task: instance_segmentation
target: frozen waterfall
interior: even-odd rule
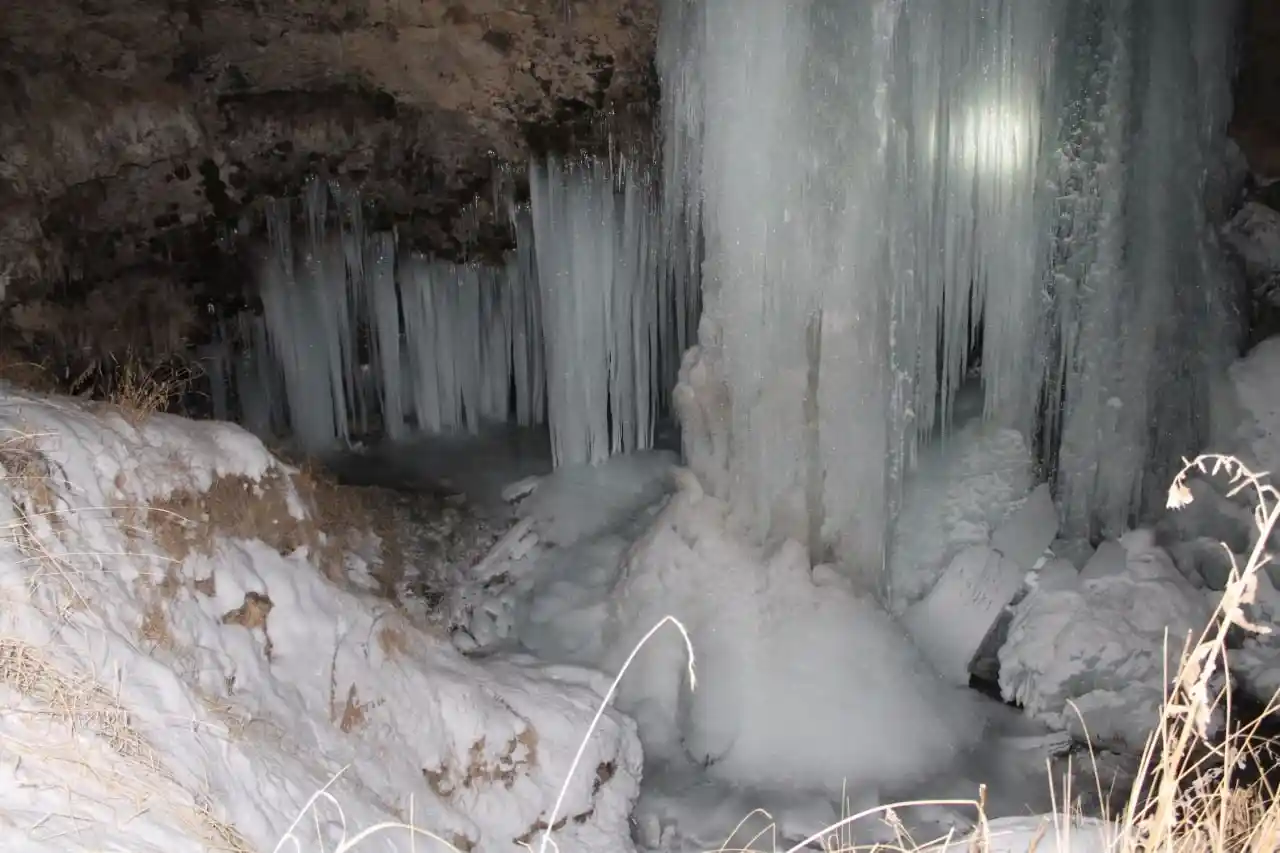
[[[659,39],[665,151],[664,211],[683,228],[682,248],[704,242],[701,346],[686,358],[678,395],[691,465],[751,530],[797,536],[877,582],[902,481],[919,443],[947,424],[954,394],[968,369],[980,365],[987,415],[1039,438],[1043,457],[1056,465],[1056,485],[1066,526],[1075,533],[1118,532],[1160,491],[1170,463],[1197,449],[1205,427],[1208,379],[1234,354],[1231,283],[1205,212],[1206,174],[1222,149],[1229,110],[1231,3],[1211,0],[667,0]],[[688,267],[681,251],[667,257],[674,270]]]

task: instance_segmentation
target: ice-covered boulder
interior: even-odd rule
[[[1019,702],[1028,713],[1051,726],[1102,742],[1140,750],[1154,722],[1163,698],[1165,672],[1175,670],[1187,635],[1201,632],[1212,612],[1206,595],[1187,582],[1166,550],[1157,547],[1149,530],[1127,533],[1114,549],[1123,562],[1112,560],[1112,548],[1101,548],[1077,582],[1072,583],[1068,572],[1028,594],[1016,607],[1006,643],[1000,650],[1000,687],[1006,699]]]
[[[1240,648],[1229,652],[1231,671],[1238,684],[1260,702],[1269,703],[1280,691],[1280,634],[1276,631],[1280,623],[1280,592],[1266,573],[1260,573],[1254,603],[1250,608],[1249,615],[1254,622],[1272,629],[1270,633],[1250,633],[1246,635]]]

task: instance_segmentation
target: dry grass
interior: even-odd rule
[[[156,413],[169,411],[178,404],[201,374],[195,364],[164,362],[148,366],[129,349],[122,360],[113,355],[110,363],[98,369],[107,402],[119,410],[123,417],[134,426],[140,425]]]
[[[397,515],[392,509],[398,497],[385,488],[343,485],[314,459],[303,459],[292,480],[300,496],[313,511],[315,522],[344,553],[356,544],[360,537],[373,533],[380,539],[379,562],[374,571],[380,594],[389,600],[395,600],[405,567],[405,550],[400,526],[396,522]],[[331,554],[324,562],[341,571],[345,571],[340,554]]]
[[[180,562],[193,553],[212,555],[219,537],[238,539],[259,539],[280,553],[287,555],[302,547],[319,550],[321,531],[310,519],[298,519],[290,512],[288,475],[273,469],[258,482],[239,475],[218,477],[206,491],[180,490],[144,506],[122,511],[128,522],[126,529],[136,536],[146,533],[160,546],[168,557]]]
[[[1250,764],[1266,766],[1272,763],[1266,744],[1258,735],[1261,719],[1242,721],[1234,719],[1229,686],[1216,676],[1227,671],[1227,641],[1229,632],[1270,633],[1271,627],[1252,623],[1245,610],[1255,601],[1259,574],[1272,559],[1266,548],[1280,515],[1280,493],[1233,456],[1205,455],[1185,463],[1169,491],[1169,507],[1179,509],[1193,500],[1186,478],[1196,474],[1228,477],[1232,494],[1252,492],[1258,538],[1244,567],[1232,556],[1232,574],[1213,618],[1199,638],[1186,646],[1157,724],[1141,759],[1139,778],[1121,820],[1125,851],[1274,853],[1280,846],[1280,802],[1265,781],[1244,788],[1235,782],[1240,771]],[[1210,726],[1218,713],[1227,719],[1226,735],[1218,743],[1211,738]],[[1265,717],[1278,708],[1275,696],[1263,713]]]
[[[51,463],[41,450],[36,436],[26,432],[15,431],[7,433],[0,432],[0,478],[9,488],[11,501],[18,516],[28,520],[34,515],[51,517],[57,509],[57,500]]]
[[[213,849],[244,853],[250,853],[250,846],[234,828],[216,817],[207,803],[175,795],[183,788],[131,721],[129,715],[114,696],[91,677],[72,677],[58,668],[35,647],[16,638],[0,638],[0,680],[30,701],[22,706],[3,708],[7,720],[30,718],[32,723],[52,722],[63,726],[69,733],[64,743],[51,742],[45,725],[39,744],[5,738],[5,750],[20,761],[23,757],[68,769],[79,768],[116,795],[134,803],[138,813],[152,809],[172,816]],[[96,737],[124,762],[122,766],[105,766],[86,757],[81,738],[87,734]]]
[[[48,364],[31,359],[11,346],[0,345],[0,380],[8,382],[21,389],[37,393],[51,394],[60,391],[60,385],[55,374]]]

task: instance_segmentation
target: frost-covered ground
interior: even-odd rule
[[[368,569],[356,552],[376,560],[377,543],[343,543],[318,528],[302,482],[247,433],[234,426],[155,416],[136,424],[109,407],[29,395],[0,387],[0,507],[5,535],[0,541],[0,817],[0,847],[16,851],[271,851],[290,830],[303,850],[335,850],[340,841],[377,824],[409,821],[465,851],[514,851],[536,842],[607,683],[595,672],[512,656],[467,661],[443,638],[416,628],[387,603],[344,581]],[[633,722],[610,712],[590,740],[554,824],[559,850],[630,850],[628,818],[637,790],[641,756]],[[390,829],[362,842],[359,850],[427,850],[401,829]]]

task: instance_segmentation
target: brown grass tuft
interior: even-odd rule
[[[400,627],[384,626],[377,632],[377,640],[379,647],[384,655],[389,660],[395,660],[405,656],[408,652],[408,647],[404,632]]]
[[[363,702],[359,697],[357,687],[353,682],[349,687],[343,707],[338,715],[337,723],[342,732],[348,734],[363,727],[367,720],[367,712],[381,705],[383,701]]]
[[[0,478],[9,488],[12,502],[20,517],[28,519],[34,514],[46,516],[52,521],[57,509],[57,498],[53,483],[53,466],[41,450],[35,436],[27,433],[15,432],[8,434],[0,433]]]
[[[60,390],[60,385],[55,374],[47,364],[30,358],[11,346],[0,345],[0,380],[10,383],[18,388],[35,393],[53,394]]]
[[[100,783],[135,800],[141,808],[169,811],[214,849],[245,853],[251,848],[235,828],[214,816],[205,799],[197,796],[195,806],[172,801],[172,789],[182,787],[144,737],[132,726],[129,714],[112,694],[92,677],[73,677],[60,670],[37,648],[16,638],[0,638],[0,680],[42,708],[4,708],[4,714],[28,716],[38,721],[51,720],[62,724],[71,732],[67,743],[55,744],[44,741],[39,750],[15,740],[5,741],[12,759],[21,761],[27,752],[33,761],[65,760],[69,766],[80,765]],[[87,733],[100,738],[112,752],[124,760],[124,768],[104,767],[99,763],[89,764],[83,755],[82,737]]]
[[[152,365],[144,364],[132,350],[127,350],[122,359],[113,356],[110,364],[98,367],[100,382],[105,391],[108,403],[116,408],[129,423],[138,427],[155,413],[168,411],[176,406],[200,375],[196,365],[164,362]]]
[[[175,644],[169,626],[162,601],[156,597],[152,597],[144,607],[142,623],[140,627],[140,634],[145,641],[155,647],[172,650]]]

